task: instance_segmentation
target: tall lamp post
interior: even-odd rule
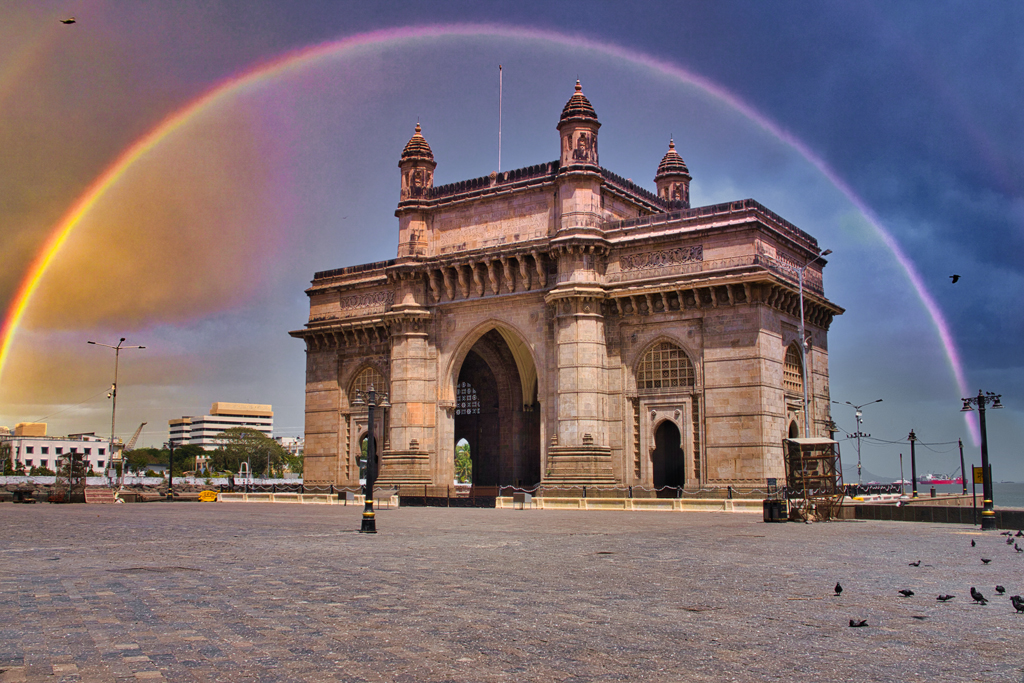
[[[973,406],[977,406],[979,413],[981,440],[981,451],[983,482],[983,508],[981,520],[981,530],[996,529],[996,523],[993,500],[993,490],[991,472],[988,455],[986,420],[986,405],[994,409],[1001,409],[1001,396],[990,392],[983,392],[979,390],[978,397],[962,398],[963,404],[961,412],[973,412]]]
[[[115,368],[114,381],[108,394],[108,398],[112,398],[112,415],[111,434],[108,452],[107,463],[105,470],[105,476],[110,477],[107,473],[111,468],[111,463],[114,455],[115,441],[116,404],[117,388],[117,383],[119,359],[119,351],[125,349],[144,349],[144,346],[121,346],[126,338],[121,338],[116,346],[90,341],[86,343],[101,346],[115,350]],[[125,464],[122,460],[121,471],[121,486],[123,487],[125,471]]]
[[[799,290],[800,325],[799,329],[802,371],[804,426],[804,437],[810,437],[810,421],[808,401],[807,340],[805,326],[804,299],[804,271],[817,260],[831,254],[833,250],[827,249],[808,261],[801,267],[797,269]]]
[[[859,405],[855,405],[848,401],[843,402],[855,408],[855,415],[857,430],[853,435],[857,440],[857,453],[858,487],[862,482],[861,443],[861,437],[870,437],[870,434],[865,434],[861,432],[862,414],[862,408],[875,403],[882,402],[883,399],[878,399],[874,401]],[[833,403],[840,404],[840,402],[832,400]]]
[[[368,406],[368,433],[366,475],[364,487],[364,505],[360,533],[377,533],[373,508],[373,491],[377,475],[377,460],[375,432],[375,406],[384,409],[390,407],[386,393],[377,393],[371,383],[366,392],[357,391],[353,406]]]

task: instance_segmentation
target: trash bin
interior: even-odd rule
[[[788,501],[771,499],[765,499],[763,502],[763,508],[764,522],[784,522],[788,521],[789,510],[788,509]]]

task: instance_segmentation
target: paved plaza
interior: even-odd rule
[[[0,681],[574,681],[1021,681],[1024,664],[1024,614],[1016,615],[1007,596],[1024,592],[1024,556],[1005,544],[1005,536],[965,526],[851,521],[822,524],[764,524],[759,515],[727,513],[617,512],[403,508],[379,511],[377,536],[359,534],[360,507],[223,503],[152,503],[131,505],[0,505]],[[971,585],[992,599],[986,606],[971,603]],[[867,619],[867,628],[849,628],[849,619]],[[934,599],[943,593],[957,596],[945,604]],[[845,587],[840,597],[832,595],[837,579]],[[997,583],[1007,588],[1005,597],[994,594]]]

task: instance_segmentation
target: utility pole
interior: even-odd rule
[[[967,479],[964,460],[963,447],[962,439],[958,439],[961,468],[962,489],[962,493],[966,496],[967,490],[966,483]]]
[[[116,412],[117,384],[119,357],[120,350],[125,349],[144,349],[144,346],[121,346],[126,338],[121,338],[116,346],[90,341],[86,343],[101,346],[115,350],[115,367],[114,380],[107,398],[111,398],[112,402],[111,435],[108,450],[105,472],[109,472],[112,466],[111,464],[115,454],[115,434]],[[121,470],[121,485],[123,488],[124,480],[125,464],[122,457]]]
[[[912,498],[918,498],[916,467],[916,458],[915,445],[917,440],[918,440],[913,429],[911,431],[908,437],[911,447],[912,486]]]
[[[875,403],[882,402],[883,399],[879,399],[860,405],[855,405],[848,401],[843,402],[855,408],[856,431],[852,436],[856,437],[857,443],[857,453],[858,487],[862,482],[861,439],[861,437],[868,438],[872,435],[861,432],[862,416],[862,408]],[[839,401],[831,401],[834,403],[839,404]]]

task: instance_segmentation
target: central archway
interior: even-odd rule
[[[463,359],[457,375],[452,448],[463,439],[468,443],[472,466],[472,482],[474,486],[513,486],[531,488],[540,482],[540,423],[537,402],[536,374],[531,365],[525,382],[520,366],[523,354],[516,354],[500,331],[492,328],[475,342]]]
[[[685,483],[684,459],[681,447],[681,435],[677,426],[670,421],[666,420],[659,425],[655,433],[655,449],[652,455],[653,483],[656,489],[667,487],[682,487]],[[659,496],[663,493],[659,490]]]

